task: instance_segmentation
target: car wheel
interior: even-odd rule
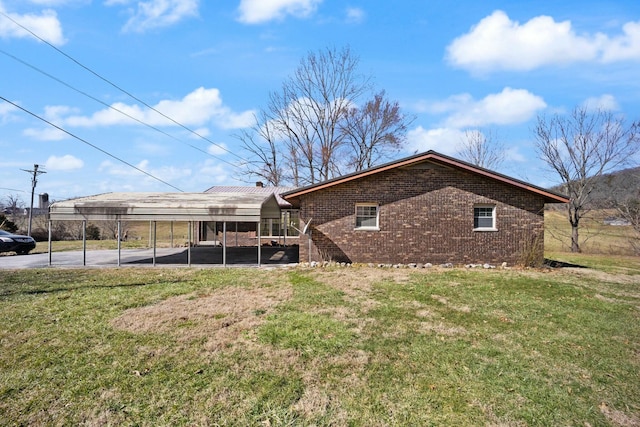
[[[30,250],[20,250],[16,252],[18,253],[16,254],[21,255],[26,255],[28,254]]]

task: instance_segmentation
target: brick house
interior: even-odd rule
[[[506,262],[510,264],[543,260],[544,218],[544,203],[568,203],[565,196],[433,151],[429,151],[376,167],[284,193],[282,197],[298,209],[301,223],[307,224],[306,233],[299,238],[300,262],[330,260],[341,262],[368,263],[499,263]]]

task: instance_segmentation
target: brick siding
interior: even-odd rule
[[[502,263],[517,264],[526,252],[531,259],[530,247],[536,245],[532,257],[539,261],[543,260],[544,200],[540,195],[465,171],[428,162],[411,167],[393,169],[302,195],[300,199],[300,217],[305,221],[311,218],[312,246],[309,252],[308,237],[300,235],[300,262],[328,260],[359,263]],[[375,203],[379,205],[379,230],[355,230],[355,203]],[[474,206],[479,204],[495,205],[496,225],[497,231],[474,231]]]

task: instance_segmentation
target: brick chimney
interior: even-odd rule
[[[263,188],[264,186],[263,182],[259,181],[256,182],[256,187]]]

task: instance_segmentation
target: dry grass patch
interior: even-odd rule
[[[467,305],[459,305],[453,304],[446,298],[442,296],[434,294],[430,297],[442,304],[455,311],[458,311],[462,313],[469,313],[471,312],[471,308]]]
[[[205,294],[194,293],[169,298],[156,304],[127,310],[111,322],[115,328],[135,333],[171,333],[180,341],[188,341],[206,339],[205,350],[215,351],[232,346],[242,340],[244,333],[254,329],[264,322],[265,316],[273,311],[274,307],[290,298],[292,294],[291,288],[286,286],[274,287],[248,288],[227,287],[215,290]]]
[[[319,270],[314,272],[311,276],[314,280],[341,291],[358,303],[367,303],[367,302],[375,284],[385,280],[399,284],[409,283],[412,274],[407,270],[375,268],[342,268],[333,270]]]

